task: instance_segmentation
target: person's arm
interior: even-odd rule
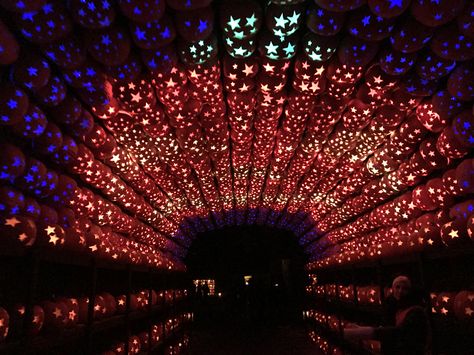
[[[399,337],[414,336],[422,331],[423,333],[426,326],[426,316],[423,310],[421,309],[415,309],[409,312],[406,316],[404,321],[400,325],[396,326],[388,326],[375,328],[373,334],[375,339],[379,340],[388,339],[393,339]]]
[[[345,328],[343,331],[343,335],[345,339],[351,340],[351,339],[355,340],[359,340],[372,339],[374,336],[374,332],[375,328],[374,327],[364,326],[357,326],[353,328]]]

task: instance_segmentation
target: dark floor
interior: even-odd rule
[[[255,329],[253,326],[247,329],[241,329],[239,324],[238,327],[228,323],[226,324],[216,324],[214,328],[200,329],[196,329],[192,335],[191,339],[190,354],[195,355],[262,355],[270,354],[273,355],[293,355],[297,354],[302,355],[311,354],[316,355],[320,352],[311,344],[307,335],[301,327],[285,326]]]
[[[190,355],[304,355],[308,354],[316,355],[320,354],[319,350],[311,343],[306,331],[302,322],[297,319],[278,319],[270,315],[262,318],[243,313],[235,314],[220,311],[214,308],[197,310],[194,326],[191,336]]]

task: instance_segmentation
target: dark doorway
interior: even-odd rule
[[[252,226],[227,228],[197,236],[189,251],[186,261],[190,275],[196,280],[210,279],[215,280],[215,296],[203,295],[203,283],[199,286],[195,300],[195,323],[198,343],[204,340],[205,344],[191,344],[191,349],[199,348],[216,354],[225,353],[232,349],[238,353],[239,344],[245,344],[247,353],[252,353],[252,338],[259,347],[266,340],[273,343],[278,334],[287,333],[290,328],[294,331],[300,327],[304,296],[305,278],[304,265],[307,260],[295,236],[286,231],[263,227]]]

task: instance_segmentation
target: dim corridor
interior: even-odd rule
[[[311,343],[307,334],[303,326],[297,324],[285,326],[281,326],[271,325],[267,327],[263,326],[256,326],[252,324],[239,321],[235,323],[231,318],[226,322],[218,322],[204,326],[197,326],[192,333],[190,345],[190,355],[202,355],[206,354],[219,355],[263,355],[267,354],[278,355],[293,355],[320,354],[319,350]]]
[[[263,318],[256,318],[244,312],[236,313],[221,309],[215,305],[198,308],[190,340],[190,355],[264,355],[268,354],[275,355],[316,355],[321,354],[318,348],[312,344],[302,321],[294,319],[277,319],[271,315]]]

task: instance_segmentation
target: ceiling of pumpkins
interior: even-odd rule
[[[184,270],[183,258],[196,233],[231,225],[267,225],[292,231],[311,258],[310,268],[416,250],[468,242],[473,235],[474,147],[473,111],[474,85],[474,3],[462,0],[274,0],[270,2],[191,0],[0,0],[0,127],[2,134],[0,162],[0,231],[9,248],[41,246],[59,250],[70,249],[112,260]]]

